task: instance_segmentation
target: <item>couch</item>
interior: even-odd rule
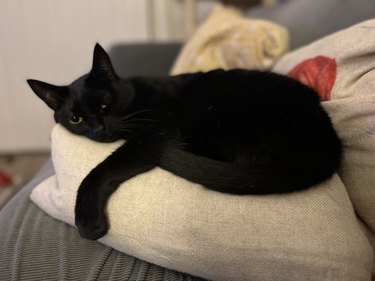
[[[191,274],[183,273],[147,262],[116,250],[99,242],[82,239],[74,228],[63,222],[50,217],[29,199],[30,194],[37,185],[55,173],[52,161],[49,161],[28,185],[23,188],[0,212],[0,238],[2,242],[0,246],[0,280],[204,280]],[[167,74],[181,48],[181,44],[138,44],[116,45],[111,49],[110,54],[119,76],[138,75],[160,75]],[[337,280],[333,271],[332,276],[328,275],[317,279],[313,277],[303,278],[307,280]],[[273,280],[298,280],[294,277],[275,276]],[[147,65],[139,64],[139,61],[148,61]]]

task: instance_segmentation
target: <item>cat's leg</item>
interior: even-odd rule
[[[160,140],[155,139],[150,136],[146,140],[134,140],[129,141],[122,146],[90,172],[88,176],[82,182],[78,190],[75,209],[75,223],[81,235],[88,239],[95,240],[101,237],[107,233],[109,226],[106,214],[106,208],[109,197],[118,187],[121,183],[137,175],[150,170],[156,166],[162,149]]]

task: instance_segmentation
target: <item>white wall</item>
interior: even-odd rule
[[[53,125],[52,111],[32,93],[26,82],[27,78],[39,79],[55,84],[63,84],[68,83],[91,68],[92,52],[95,42],[100,42],[103,47],[107,48],[117,42],[122,42],[156,40],[176,40],[182,37],[182,27],[179,21],[179,0],[173,0],[62,0],[1,0],[0,5],[0,153],[42,150],[48,150],[50,145],[49,138],[50,131]]]

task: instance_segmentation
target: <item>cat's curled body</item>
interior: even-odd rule
[[[148,77],[119,78],[115,73],[108,56],[100,46],[96,44],[92,70],[68,86],[57,86],[34,80],[27,81],[36,94],[55,111],[55,119],[70,131],[97,141],[106,142],[125,139],[126,143],[91,171],[79,186],[75,210],[75,221],[81,235],[89,239],[98,239],[106,233],[109,227],[106,215],[106,206],[108,199],[121,183],[139,174],[150,170],[157,166],[213,190],[234,194],[266,194],[292,192],[310,187],[330,178],[339,165],[341,154],[341,144],[332,126],[329,116],[320,105],[318,96],[312,89],[290,78],[272,73],[242,70],[216,70],[205,73],[197,73],[166,77]]]

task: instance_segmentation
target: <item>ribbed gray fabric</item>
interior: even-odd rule
[[[48,216],[29,200],[29,195],[32,189],[45,178],[53,174],[52,165],[50,161],[34,179],[7,204],[0,212],[0,281],[15,280],[41,280],[45,281],[52,280],[161,280],[204,280],[157,266],[119,252],[98,242],[81,238],[76,230],[70,226]]]

